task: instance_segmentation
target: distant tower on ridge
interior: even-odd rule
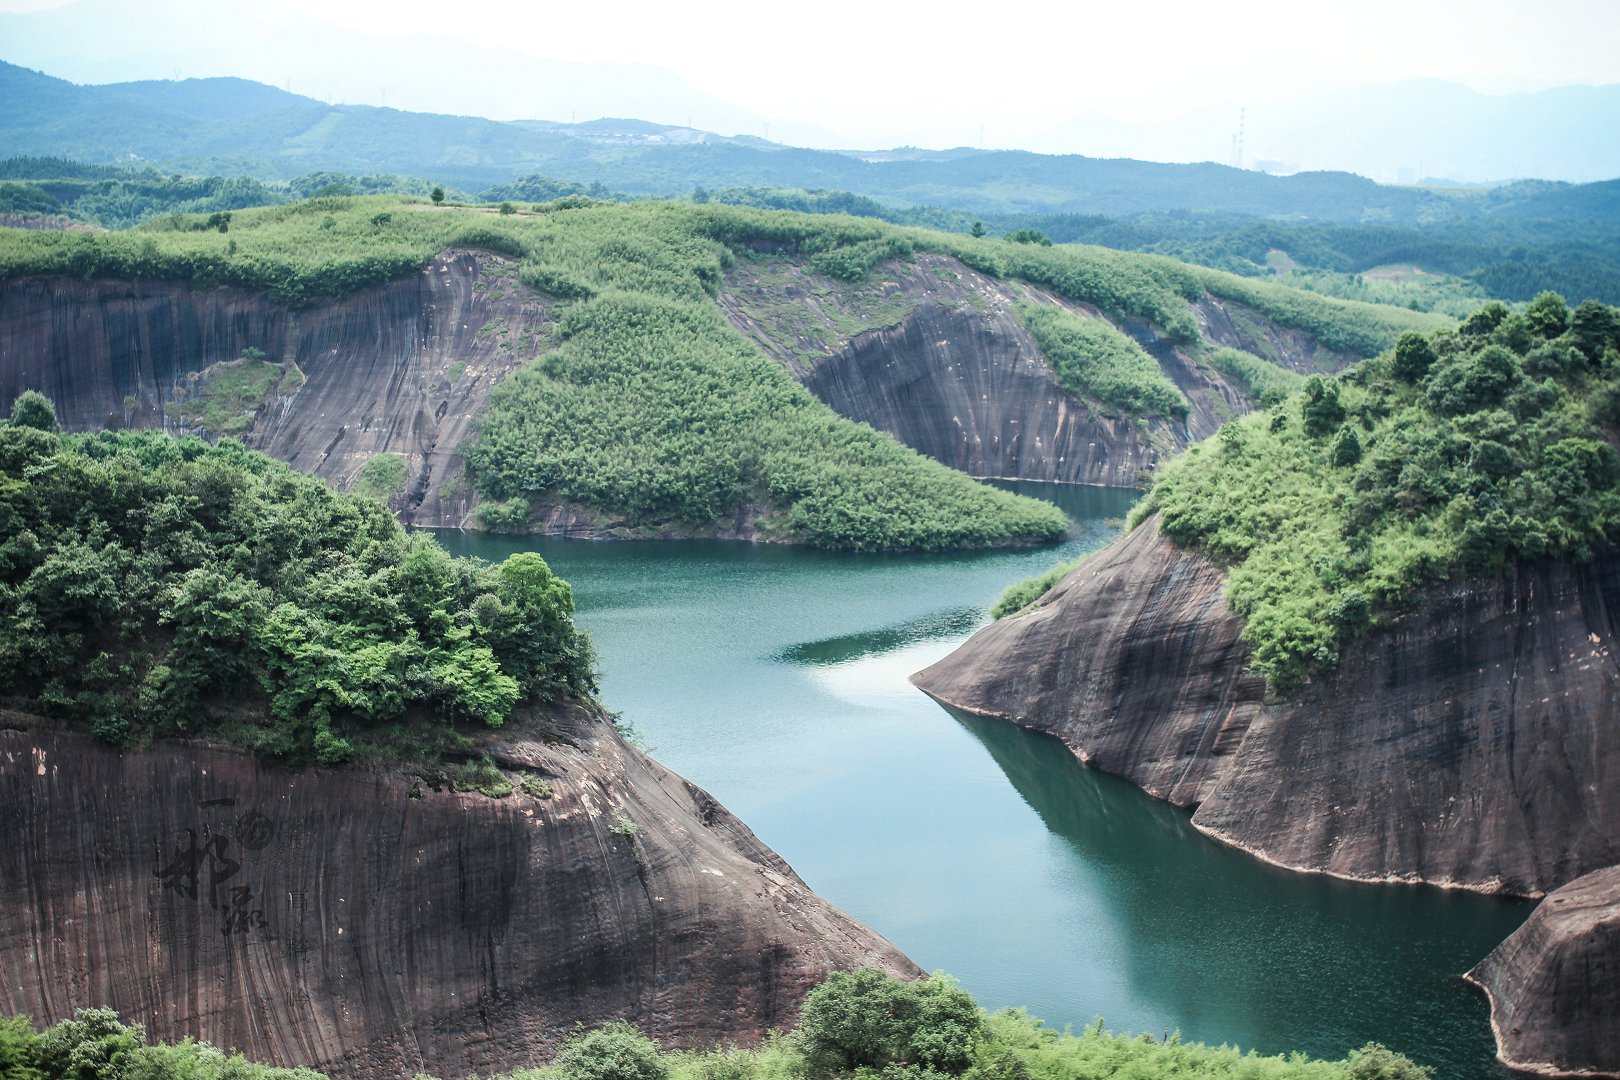
[[[1232,166],[1237,169],[1244,169],[1243,160],[1244,151],[1243,147],[1246,107],[1240,107],[1239,123],[1236,131],[1233,136]]]

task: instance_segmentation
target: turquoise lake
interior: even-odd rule
[[[438,533],[451,552],[498,560],[517,550],[537,550],[574,586],[579,622],[593,634],[601,659],[603,701],[636,729],[656,758],[712,792],[790,863],[817,892],[882,933],[925,969],[949,971],[988,1008],[1022,1005],[1054,1026],[1082,1026],[1101,1016],[1109,1029],[1230,1044],[1268,1054],[1296,1050],[1335,1058],[1370,1041],[1383,1042],[1454,1078],[1507,1077],[1494,1063],[1485,1000],[1457,978],[1524,920],[1532,904],[1429,888],[1364,885],[1277,870],[1197,834],[1181,812],[1112,777],[1085,768],[1056,740],[990,721],[954,716],[908,684],[906,676],[947,653],[987,619],[987,607],[1008,584],[1111,540],[1135,493],[1019,483],[1007,486],[1056,501],[1076,522],[1070,540],[1056,549],[948,556],[861,556],[721,542],[596,542]]]

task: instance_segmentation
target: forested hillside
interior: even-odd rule
[[[977,485],[872,431],[840,420],[730,327],[712,299],[738,251],[792,251],[831,280],[858,281],[883,262],[924,250],[945,254],[984,274],[1036,284],[1118,319],[1136,319],[1195,352],[1205,347],[1191,301],[1220,297],[1342,352],[1367,356],[1390,344],[1402,330],[1443,326],[1443,319],[1399,309],[1344,302],[1154,257],[1126,255],[1098,248],[1042,246],[895,228],[875,221],[670,203],[615,204],[574,197],[536,206],[471,209],[400,198],[327,196],[285,206],[202,216],[171,215],[119,234],[0,231],[0,278],[49,275],[183,280],[264,291],[276,302],[297,307],[416,273],[435,253],[453,247],[490,249],[516,259],[520,284],[559,301],[557,317],[524,330],[523,350],[540,360],[499,386],[466,454],[471,476],[488,501],[481,520],[489,528],[521,528],[541,506],[575,505],[625,517],[629,523],[696,526],[744,513],[758,517],[760,536],[862,550],[947,548],[1044,539],[1062,531],[1062,517],[1049,507]],[[1136,364],[1080,364],[1074,330],[1037,315],[1031,327],[1049,343],[1054,365],[1073,393],[1142,418],[1183,414],[1186,402],[1133,343],[1121,339],[1109,347]]]
[[[1162,470],[1132,521],[1157,513],[1163,533],[1228,568],[1227,602],[1243,619],[1256,667],[1279,687],[1295,686],[1317,666],[1333,667],[1344,643],[1376,625],[1419,587],[1457,573],[1490,573],[1514,563],[1548,560],[1583,563],[1620,541],[1620,311],[1589,300],[1571,310],[1558,296],[1545,293],[1518,314],[1499,303],[1487,304],[1454,331],[1403,335],[1394,348],[1334,379],[1312,378],[1285,403],[1226,426],[1216,440],[1192,449]]]

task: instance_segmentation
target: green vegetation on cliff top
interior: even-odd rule
[[[547,1065],[491,1076],[492,1080],[905,1080],[1120,1080],[1133,1077],[1160,1080],[1429,1080],[1433,1072],[1377,1044],[1369,1044],[1338,1061],[1312,1060],[1300,1054],[1266,1057],[1230,1048],[1106,1032],[1100,1019],[1081,1034],[1056,1032],[1020,1009],[985,1015],[970,995],[942,973],[909,984],[865,968],[833,975],[807,996],[797,1031],[769,1034],[756,1050],[733,1047],[665,1052],[632,1025],[620,1020],[594,1030],[576,1030]],[[0,1075],[9,1080],[325,1080],[313,1070],[259,1066],[190,1039],[176,1045],[148,1044],[143,1028],[124,1024],[111,1009],[83,1009],[42,1032],[35,1032],[26,1016],[0,1020]]]
[[[1592,301],[1570,310],[1555,294],[1542,294],[1520,314],[1489,303],[1454,331],[1402,336],[1395,348],[1335,379],[1312,378],[1285,403],[1226,425],[1218,436],[1163,467],[1131,523],[1157,512],[1165,534],[1229,568],[1228,603],[1243,619],[1255,666],[1282,690],[1296,686],[1318,665],[1332,668],[1346,642],[1402,609],[1417,588],[1459,574],[1491,574],[1513,564],[1545,559],[1585,562],[1620,541],[1620,311]]]
[[[502,526],[519,528],[532,509],[562,503],[585,507],[634,527],[705,533],[717,523],[752,516],[764,536],[859,550],[936,549],[1050,539],[1065,526],[1050,506],[980,486],[827,409],[727,323],[713,300],[739,249],[794,251],[817,273],[857,281],[883,261],[924,250],[946,253],[989,275],[1028,281],[1121,318],[1141,319],[1188,345],[1200,339],[1192,302],[1211,294],[1231,297],[1336,349],[1371,355],[1406,330],[1444,324],[1431,315],[1331,300],[1153,257],[1078,247],[1046,247],[904,229],[869,220],[678,203],[611,204],[575,197],[514,213],[433,205],[400,197],[322,198],[213,218],[164,218],[128,232],[91,235],[0,230],[0,279],[26,275],[168,278],[265,290],[274,299],[294,306],[343,295],[419,270],[439,251],[459,247],[487,249],[518,259],[523,282],[560,301],[560,347],[500,386],[467,453],[472,477]],[[1146,369],[1087,384],[1151,414],[1184,407],[1161,375]]]
[[[25,395],[0,429],[0,684],[14,704],[88,726],[104,740],[214,734],[292,763],[332,765],[369,753],[428,757],[465,746],[457,727],[499,726],[522,703],[580,699],[594,691],[591,644],[572,624],[572,592],[536,554],[519,553],[497,567],[450,556],[427,536],[406,534],[381,503],[333,492],[322,483],[226,439],[216,445],[149,432],[59,436],[39,395]]]
[[[1017,311],[1053,370],[1058,384],[1078,398],[1092,398],[1129,416],[1185,419],[1190,407],[1186,398],[1138,343],[1106,321],[1079,317],[1053,306],[1022,303]]]

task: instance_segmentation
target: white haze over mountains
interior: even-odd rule
[[[329,101],[505,119],[578,120],[627,117],[797,145],[841,149],[976,146],[1166,161],[1237,161],[1245,167],[1287,171],[1331,168],[1400,183],[1435,177],[1474,182],[1526,177],[1587,181],[1620,177],[1620,5],[1616,0],[1471,0],[1362,0],[1354,7],[1265,0],[1213,4],[1188,0],[993,6],[828,0],[794,7],[724,0],[689,6],[622,0],[610,5],[485,2],[463,9],[442,0],[0,0],[0,58],[82,84],[233,74]]]

